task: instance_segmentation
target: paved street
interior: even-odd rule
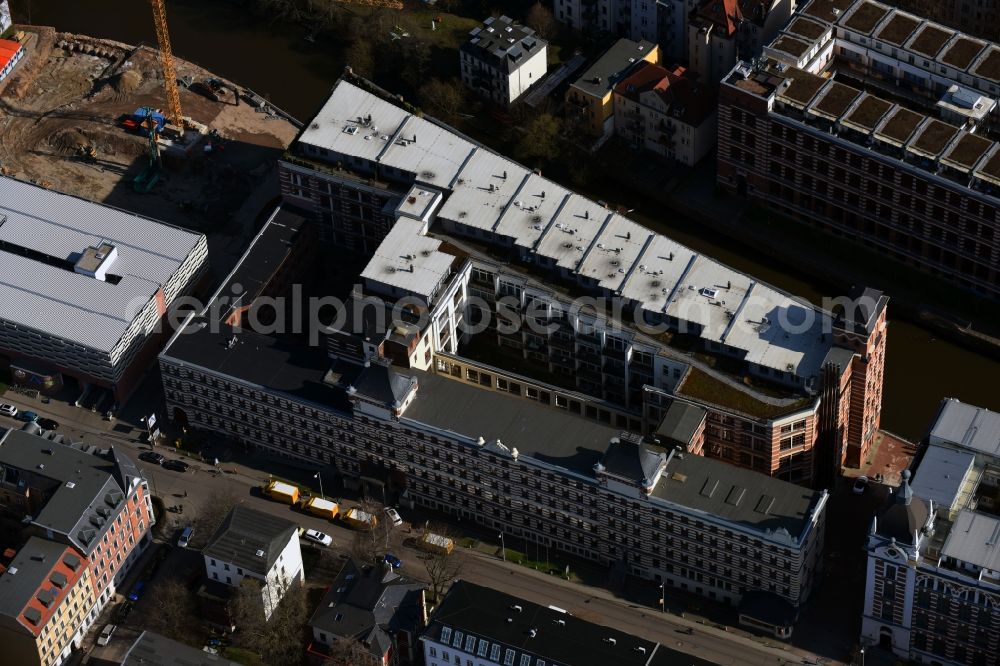
[[[542,604],[558,606],[581,618],[620,629],[721,664],[769,664],[836,663],[775,642],[751,637],[742,630],[717,627],[686,612],[684,617],[627,601],[604,588],[572,582],[498,559],[489,549],[465,550],[461,577],[476,583],[491,586]],[[175,529],[192,522],[200,505],[215,492],[224,491],[252,508],[294,520],[304,527],[317,529],[332,535],[336,550],[349,550],[355,533],[339,524],[293,510],[288,506],[263,497],[256,489],[268,480],[268,471],[233,462],[224,462],[219,473],[210,464],[189,460],[193,466],[185,473],[172,472],[156,465],[139,461],[156,495],[162,498],[166,506],[183,505],[184,514],[167,512],[164,518]],[[135,456],[150,447],[137,440],[146,429],[138,421],[142,405],[160,404],[156,397],[158,380],[152,375],[115,422],[103,421],[99,415],[54,401],[47,404],[10,392],[2,400],[60,421],[59,433],[88,442],[100,437],[118,446],[127,446]],[[417,579],[426,575],[417,551],[402,544],[412,534],[408,523],[392,532],[388,549],[402,559],[404,572]],[[23,423],[0,416],[0,427],[21,427]],[[173,446],[159,445],[155,450],[174,459]],[[163,539],[173,539],[177,529],[163,531]],[[328,478],[326,490],[332,492],[333,480]],[[681,633],[693,627],[694,634]]]

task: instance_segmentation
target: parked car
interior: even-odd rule
[[[117,628],[116,624],[110,623],[105,625],[96,641],[98,646],[104,646],[108,645]]]
[[[390,553],[386,553],[384,556],[384,561],[390,565],[393,569],[397,569],[401,567],[402,563],[400,559],[394,555]]]
[[[328,546],[332,545],[333,541],[332,537],[320,531],[312,529],[308,529],[303,533],[304,538],[310,541],[324,546]]]
[[[0,415],[11,417],[15,417],[18,413],[18,409],[14,405],[8,404],[0,404]]]
[[[36,423],[42,428],[46,430],[53,431],[59,429],[59,423],[50,418],[42,417],[37,419]]]
[[[163,463],[167,459],[162,454],[151,451],[145,451],[138,456],[140,460],[151,463],[159,465]]]
[[[22,421],[27,422],[34,422],[38,420],[39,416],[35,413],[31,411],[24,411],[17,414],[17,418]]]
[[[142,597],[146,585],[146,581],[138,581],[133,587],[129,593],[127,597],[129,601],[136,602]]]
[[[859,495],[864,493],[868,487],[869,481],[868,476],[859,476],[854,483],[852,488],[852,492]]]
[[[178,547],[186,548],[189,546],[190,540],[193,535],[193,527],[186,527],[181,533],[177,543]]]
[[[385,514],[393,526],[400,527],[403,523],[400,515],[396,509],[391,507],[387,507],[383,510]]]
[[[115,613],[115,620],[118,625],[124,624],[129,616],[133,608],[132,602],[124,601],[117,606]]]
[[[189,469],[190,465],[183,461],[176,459],[170,459],[162,463],[162,467],[172,471],[185,472]]]

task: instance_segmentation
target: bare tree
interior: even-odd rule
[[[362,564],[370,564],[386,553],[388,541],[388,535],[392,528],[391,524],[382,514],[378,505],[366,500],[359,504],[358,509],[376,518],[376,524],[369,529],[359,529],[354,536],[350,553]]]
[[[358,666],[370,662],[371,658],[370,654],[360,642],[353,638],[338,638],[330,648],[330,653],[324,661],[322,666]]]
[[[466,104],[465,90],[461,83],[456,80],[443,80],[434,78],[430,80],[419,89],[417,93],[419,104],[433,115],[449,123],[455,123]]]
[[[437,603],[448,586],[460,575],[464,562],[464,554],[461,550],[449,552],[444,550],[427,551],[423,558],[424,564],[430,586],[430,590],[433,601]],[[448,526],[436,525],[427,530],[434,534],[455,540]]]
[[[257,654],[264,663],[281,663],[286,662],[288,646],[301,644],[309,610],[305,588],[296,580],[290,581],[280,601],[272,611],[270,618],[265,619],[261,582],[245,577],[231,601],[230,611],[237,628],[234,640],[240,646]]]
[[[238,503],[238,498],[232,490],[224,489],[216,489],[205,498],[198,508],[197,513],[193,518],[194,534],[192,540],[192,546],[199,548],[203,548],[219,528],[229,513]]]
[[[192,618],[196,617],[193,600],[188,591],[180,581],[173,579],[163,581],[152,587],[148,603],[153,612],[144,614],[152,628],[162,633],[169,631],[176,632],[189,624]]]
[[[344,59],[347,65],[351,66],[354,73],[365,78],[371,78],[375,69],[375,54],[370,41],[365,38],[359,38],[352,42],[345,50],[344,55]]]
[[[554,33],[557,27],[554,15],[548,8],[539,1],[534,4],[529,10],[526,17],[526,24],[535,31],[538,35],[544,39],[549,39]]]

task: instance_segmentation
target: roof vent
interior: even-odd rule
[[[615,638],[610,637],[606,639],[605,638],[605,642],[612,646],[615,646],[617,642]]]
[[[511,610],[515,610],[514,611],[519,613],[523,611],[523,608],[519,605],[514,604],[516,605],[511,606]]]
[[[561,626],[565,626],[565,620],[561,619],[557,619],[553,622],[557,625]]]
[[[264,552],[262,549],[258,549],[256,552],[256,556],[258,557],[262,557],[264,556]]]
[[[533,638],[537,635],[537,629],[533,628],[531,630],[530,628],[529,635],[532,639]]]

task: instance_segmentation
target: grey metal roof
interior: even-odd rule
[[[645,666],[656,648],[656,643],[607,627],[590,622],[561,611],[539,605],[494,589],[460,580],[454,583],[434,614],[424,635],[435,642],[452,644],[461,656],[477,654],[481,641],[500,646],[501,663],[508,649],[516,652],[512,664],[520,664],[522,655],[530,655],[533,666],[538,657],[548,663],[572,666]],[[474,638],[471,644],[472,650],[461,653],[470,637]],[[692,664],[706,663],[690,659]]]
[[[600,97],[610,93],[615,84],[623,78],[638,63],[643,61],[657,45],[645,40],[637,42],[624,38],[618,40],[588,68],[580,78],[573,83],[571,87],[576,88],[589,95]]]
[[[652,480],[666,459],[666,454],[661,451],[651,451],[641,440],[638,436],[634,437],[623,436],[612,439],[601,461],[605,472],[627,479],[645,487]]]
[[[419,627],[423,613],[421,603],[424,584],[410,581],[384,566],[374,565],[363,566],[353,559],[348,559],[335,580],[329,588],[309,621],[309,626],[339,638],[352,637],[363,643],[373,655],[384,655],[392,643],[391,635],[399,630],[416,631]]]
[[[202,240],[203,236],[116,209],[5,177],[0,177],[0,260],[4,268],[0,280],[0,318],[101,351],[110,352],[131,323],[139,309],[165,284]],[[107,241],[115,246],[118,254],[108,273],[122,277],[118,285],[73,272],[71,264],[87,249]],[[70,265],[54,265],[38,259],[42,255]]]
[[[186,645],[149,631],[144,631],[127,652],[122,662],[122,666],[237,666],[237,662],[233,662],[218,655],[213,655],[193,647]]]
[[[203,551],[204,555],[236,566],[248,571],[263,576],[271,569],[287,543],[297,532],[297,525],[289,520],[241,506],[236,506],[230,512]]]
[[[59,535],[87,554],[93,551],[102,536],[110,527],[111,521],[122,508],[131,479],[142,478],[142,473],[126,454],[113,449],[83,449],[72,443],[58,443],[22,430],[6,431],[0,441],[0,478],[24,488],[35,488],[51,494],[31,523]]]
[[[351,393],[361,396],[382,404],[390,408],[399,408],[406,398],[417,385],[417,380],[413,377],[396,373],[387,362],[374,360],[365,366],[358,376],[351,384]]]
[[[752,528],[781,540],[785,531],[794,540],[798,539],[809,522],[812,510],[818,503],[823,493],[717,460],[691,454],[673,454],[653,493],[657,498]]]
[[[461,45],[460,50],[482,60],[489,62],[503,71],[513,72],[527,59],[547,46],[547,42],[536,35],[535,31],[514,21],[506,16],[487,18],[483,25],[472,30],[470,34],[470,40]]]
[[[942,555],[995,571],[1000,571],[1000,518],[963,509],[958,515],[950,530],[942,550]]]
[[[4,574],[0,578],[0,615],[16,619],[42,587],[42,596],[48,595],[51,600],[56,596],[49,591],[55,586],[48,581],[54,567],[58,565],[68,546],[38,537],[31,537],[19,550]]]
[[[700,407],[675,400],[668,409],[655,433],[658,438],[680,443],[689,443],[692,438],[706,418],[706,410]]]
[[[1000,415],[989,410],[964,403],[953,398],[943,400],[936,420],[929,434],[929,443],[947,443],[994,457],[1000,457]]]
[[[952,507],[958,498],[964,481],[973,468],[975,461],[975,456],[972,452],[962,451],[949,447],[933,444],[927,447],[920,462],[915,479],[911,485],[913,492],[917,497],[933,501],[941,507]]]
[[[474,440],[481,436],[488,442],[498,439],[508,448],[517,448],[520,455],[530,457],[584,474],[593,475],[593,467],[603,455],[611,439],[619,434],[619,430],[590,422],[579,417],[526,400],[501,393],[482,389],[455,380],[443,378],[430,373],[410,369],[406,372],[415,376],[419,384],[417,395],[402,416],[403,421],[411,420],[463,435]]]

